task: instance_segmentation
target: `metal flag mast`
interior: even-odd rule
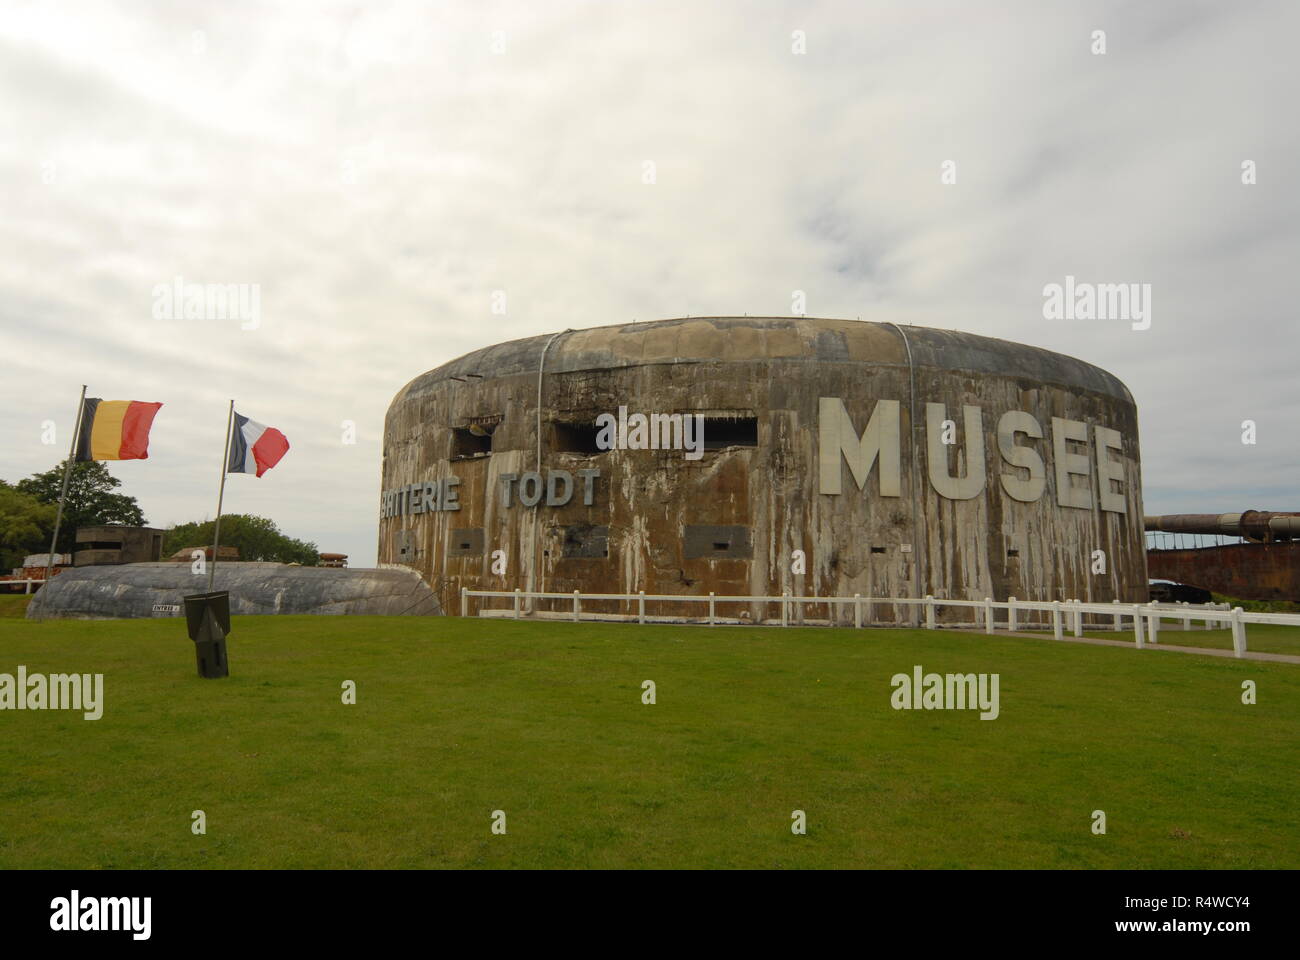
[[[231,399],[229,408],[225,443],[221,463],[221,473],[217,513],[214,527],[213,548],[213,555],[209,566],[208,591],[212,592],[213,588],[219,548],[219,535],[225,482],[228,470],[231,433],[231,429],[233,421],[233,399]]]
[[[75,415],[69,454],[66,462],[62,485],[50,547],[45,575],[42,587],[47,586],[51,580],[54,557],[71,472],[78,445],[80,430],[84,409],[84,400],[87,387],[83,383]]]

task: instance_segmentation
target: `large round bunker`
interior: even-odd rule
[[[416,568],[454,612],[460,588],[548,592],[899,597],[1144,600],[1146,596],[1136,408],[1128,389],[1113,375],[1069,356],[973,334],[876,322],[804,318],[712,317],[569,330],[483,348],[417,377],[399,392],[386,414],[378,561]],[[776,615],[774,605],[733,605],[722,613],[758,620]],[[584,609],[635,615],[636,602],[584,602]],[[912,614],[891,604],[874,608],[879,619],[909,620]],[[526,610],[568,610],[565,602],[540,600]]]

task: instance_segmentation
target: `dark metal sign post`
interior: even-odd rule
[[[184,600],[189,638],[194,641],[198,675],[204,678],[218,678],[229,676],[226,638],[230,630],[229,595],[226,590],[185,596]]]

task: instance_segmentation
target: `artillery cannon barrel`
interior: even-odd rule
[[[1240,536],[1252,541],[1269,541],[1300,537],[1300,512],[1251,511],[1241,513],[1160,515],[1144,517],[1144,530],[1149,531],[1209,535]]]

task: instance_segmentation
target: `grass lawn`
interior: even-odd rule
[[[1201,647],[1228,650],[1233,650],[1231,629],[1204,630],[1202,624],[1194,624],[1193,629],[1184,631],[1181,621],[1162,620],[1158,635],[1158,643],[1169,646]],[[1269,624],[1246,624],[1246,650],[1300,656],[1300,628],[1289,626]],[[1089,637],[1133,641],[1132,621],[1126,621],[1126,630],[1119,632],[1085,630],[1084,636]],[[1074,635],[1067,629],[1066,637]]]
[[[0,673],[104,673],[105,715],[96,722],[70,711],[0,711],[0,868],[467,867],[773,867],[1294,868],[1300,865],[1300,826],[1294,814],[1300,739],[1300,666],[932,631],[698,627],[486,620],[286,616],[237,618],[230,638],[231,678],[201,680],[181,620],[0,622]],[[1000,717],[985,722],[973,711],[892,710],[890,678],[916,664],[928,671],[1000,674]],[[791,812],[806,810],[808,835],[791,835]],[[1241,683],[1258,684],[1258,705],[1241,704]],[[191,833],[191,811],[206,811],[207,835]],[[339,700],[345,679],[357,683],[357,705]],[[1105,810],[1107,834],[1092,834],[1092,810]],[[506,811],[507,834],[489,831],[494,810]],[[657,704],[640,702],[647,678],[657,684]]]
[[[25,618],[27,605],[31,599],[31,595],[15,594],[0,594],[0,618]]]

